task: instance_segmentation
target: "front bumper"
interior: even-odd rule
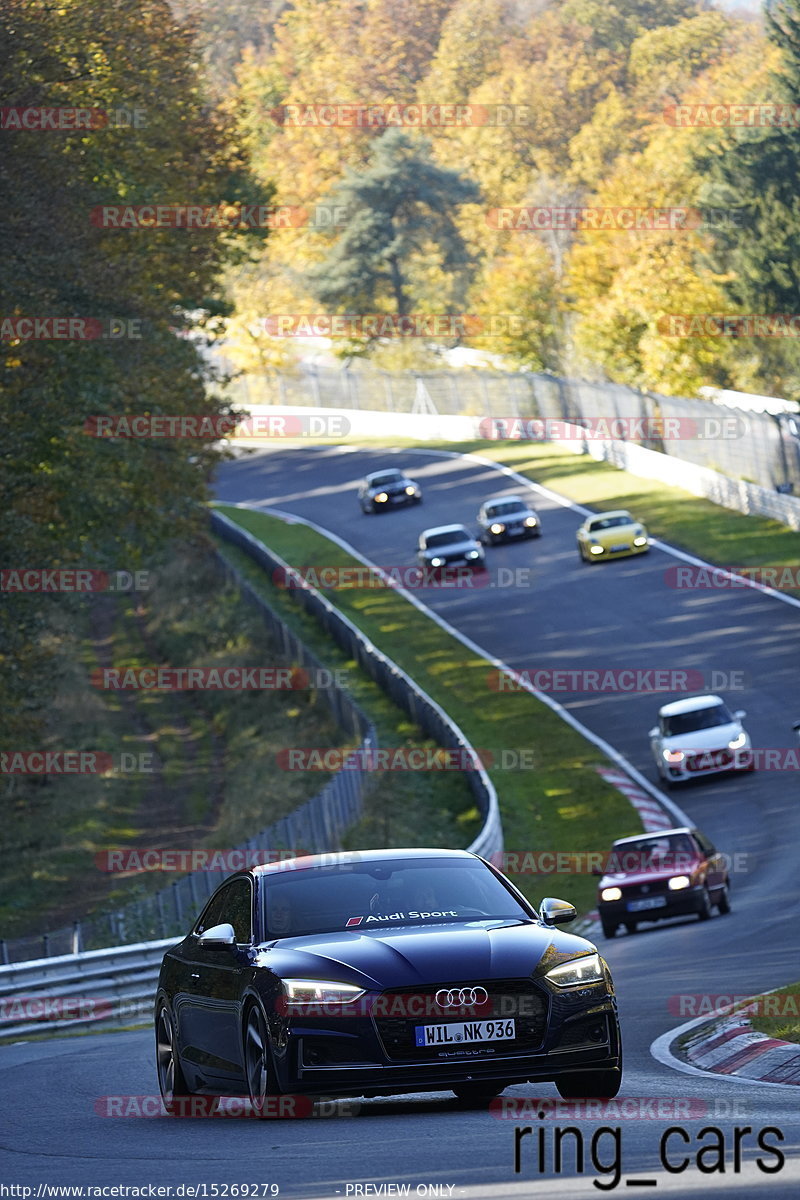
[[[674,917],[693,915],[700,911],[704,903],[704,884],[698,885],[673,892],[667,891],[657,893],[652,899],[664,899],[665,903],[659,907],[630,910],[627,906],[629,902],[645,898],[637,894],[617,901],[598,901],[598,911],[602,919],[607,922],[619,924],[632,921],[657,921]]]
[[[570,1071],[618,1067],[622,1053],[614,992],[596,986],[549,997],[544,992],[540,1024],[528,1023],[520,1037],[526,1046],[498,1041],[440,1051],[439,1047],[416,1050],[410,1037],[407,1047],[387,1052],[385,1042],[386,1026],[371,1016],[317,1019],[292,1017],[273,1052],[280,1089],[284,1092],[332,1096],[376,1096],[408,1092],[449,1090],[462,1083],[550,1081]],[[517,1031],[525,1024],[520,1018]]]
[[[649,551],[650,547],[649,543],[641,547],[630,546],[623,550],[612,550],[609,548],[603,548],[603,554],[591,554],[591,544],[587,544],[583,547],[587,560],[592,561],[605,561],[607,560],[640,555]]]
[[[702,777],[740,771],[751,771],[754,767],[754,757],[750,746],[735,751],[725,747],[715,750],[699,751],[690,758],[697,764],[690,767],[683,763],[675,765],[667,763],[662,759],[665,777],[671,782],[687,782]]]

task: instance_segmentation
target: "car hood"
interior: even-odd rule
[[[281,977],[320,978],[354,983],[372,990],[493,978],[515,978],[541,974],[562,962],[596,950],[588,940],[540,924],[513,920],[473,922],[436,927],[408,927],[364,933],[353,931],[282,939],[259,948],[255,965],[270,969]]]
[[[494,516],[485,516],[480,519],[483,524],[489,525],[495,523],[509,524],[518,522],[530,517],[538,518],[536,514],[531,510],[525,509],[512,512],[507,514]]]
[[[646,536],[646,531],[642,525],[638,523],[586,533],[588,538],[602,545],[609,545],[631,540],[632,538],[641,534]]]
[[[742,732],[742,727],[737,721],[727,724],[661,739],[664,748],[691,751],[721,749]]]
[[[426,548],[420,552],[426,557],[438,557],[463,550],[478,549],[478,544],[474,538],[466,538],[452,541],[440,546]]]

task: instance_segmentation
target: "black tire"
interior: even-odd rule
[[[728,915],[731,911],[731,907],[729,885],[727,879],[721,891],[716,905],[720,915]]]
[[[453,1090],[460,1107],[480,1108],[487,1107],[508,1085],[501,1082],[493,1083],[488,1082],[484,1083],[470,1083],[454,1086]]]
[[[579,557],[581,561],[581,562],[585,563],[587,561],[584,554],[582,549],[581,549],[579,545],[578,550]]]
[[[601,917],[601,922],[603,934],[608,939],[613,939],[616,935],[616,931],[619,923],[609,921]]]
[[[555,1082],[559,1093],[563,1099],[611,1099],[617,1095],[621,1087],[622,1075],[622,1068],[608,1068],[600,1070],[578,1072],[558,1077]]]
[[[707,921],[712,915],[712,904],[708,888],[704,886],[702,894],[701,906],[698,912],[698,919],[701,921]]]
[[[171,1116],[212,1116],[217,1109],[219,1101],[218,1097],[205,1096],[191,1090],[187,1085],[176,1049],[175,1036],[171,1015],[166,1002],[162,999],[158,1005],[155,1018],[156,1066],[160,1092],[166,1112]]]
[[[280,1109],[272,1102],[280,1095],[276,1085],[269,1044],[266,1019],[260,1006],[256,1003],[252,1003],[247,1012],[244,1030],[244,1059],[250,1103],[253,1115],[262,1119],[274,1118]]]
[[[626,930],[629,935],[635,934],[637,930],[637,923],[638,922],[634,921],[627,920],[624,922]]]

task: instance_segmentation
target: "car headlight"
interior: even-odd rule
[[[437,567],[445,565],[445,559],[438,557],[433,557],[430,561],[431,566]]]
[[[633,542],[633,546],[639,547],[647,545],[648,540],[646,536],[640,536],[642,535],[634,537]]]
[[[663,757],[666,762],[673,764],[678,764],[684,761],[685,756],[683,751],[678,750],[664,749],[662,752]]]
[[[728,747],[731,749],[737,749],[743,747],[747,741],[747,734],[742,730],[737,736],[728,743]]]
[[[354,985],[339,982],[291,978],[282,980],[288,1004],[293,1007],[314,1004],[329,1005],[353,1003],[366,993],[364,989]]]
[[[597,953],[593,953],[560,965],[547,972],[545,978],[557,987],[569,987],[588,983],[601,982],[604,978],[604,973],[600,957]]]
[[[600,896],[603,901],[613,901],[620,900],[622,897],[621,889],[617,887],[602,889]]]
[[[405,487],[405,493],[410,496],[416,494],[416,488],[410,485]]]
[[[604,548],[597,544],[592,544],[590,547],[590,553],[596,555],[602,554],[604,552]]]
[[[466,558],[471,559],[476,559],[480,557],[480,552],[477,550],[471,550],[466,553]]]
[[[376,494],[374,498],[376,502],[386,502],[388,499],[388,494],[384,492],[379,492],[381,493]]]
[[[535,527],[537,524],[537,519],[534,517],[526,517],[523,523],[527,527]]]
[[[493,523],[490,527],[490,532],[494,534],[498,534],[502,533],[505,529],[505,525],[501,523]]]
[[[691,879],[685,875],[681,875],[670,878],[668,882],[668,888],[675,891],[684,889],[691,886]]]

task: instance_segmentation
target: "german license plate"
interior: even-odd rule
[[[512,1040],[515,1036],[515,1021],[511,1019],[472,1021],[415,1027],[415,1046],[424,1047],[471,1043],[482,1043],[503,1040]]]
[[[615,544],[610,547],[612,552],[626,551],[630,548],[628,544]]]
[[[658,908],[666,906],[666,898],[661,896],[632,900],[627,903],[627,907],[628,911],[640,911]]]
[[[403,494],[398,494],[390,497],[391,503],[397,503],[404,502],[407,498],[407,496]]]
[[[516,537],[517,536],[521,536],[525,531],[524,527],[520,526],[515,527],[511,527],[508,532],[510,536]]]

